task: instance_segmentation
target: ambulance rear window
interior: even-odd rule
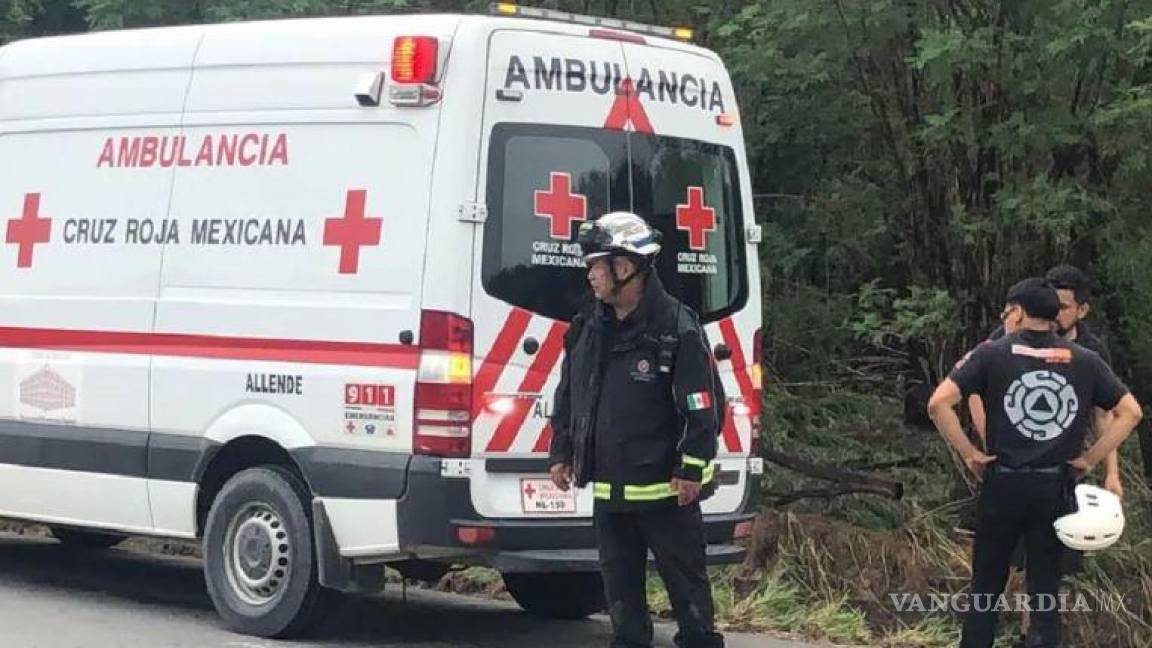
[[[484,230],[482,282],[489,295],[547,317],[568,321],[591,296],[579,245],[573,241],[580,222],[616,210],[632,210],[663,232],[664,244],[657,267],[668,291],[697,310],[705,321],[717,320],[741,308],[748,298],[739,183],[734,153],[726,147],[690,140],[592,128],[529,124],[499,124],[494,128],[490,143],[487,195],[488,218]]]

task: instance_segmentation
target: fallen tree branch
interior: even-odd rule
[[[854,487],[845,487],[826,489],[801,489],[787,492],[769,491],[764,493],[765,497],[772,498],[770,504],[777,506],[785,506],[799,500],[809,498],[830,499],[844,495],[865,493],[886,496],[892,496],[889,492],[883,489],[864,485]]]
[[[808,476],[838,484],[849,492],[863,492],[881,495],[896,499],[902,499],[904,488],[901,482],[844,470],[825,465],[821,465],[771,449],[765,449],[763,455],[766,460],[794,471]]]
[[[845,467],[850,470],[857,471],[886,470],[897,468],[921,467],[925,465],[927,461],[925,457],[921,456],[914,456],[896,460],[881,462],[866,463],[861,460],[847,463]]]

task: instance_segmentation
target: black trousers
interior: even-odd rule
[[[993,646],[997,622],[996,602],[1004,590],[1017,543],[1023,539],[1027,557],[1025,577],[1032,611],[1026,645],[1030,648],[1056,648],[1060,643],[1060,625],[1057,595],[1062,574],[1061,561],[1065,548],[1054,533],[1053,522],[1068,511],[1069,480],[1065,475],[1026,473],[1001,474],[990,465],[979,497],[973,553],[970,609],[964,623],[961,648],[989,648]]]
[[[705,560],[706,543],[699,503],[681,507],[672,502],[669,506],[649,510],[624,512],[610,511],[597,507],[594,517],[607,604],[613,627],[612,648],[647,648],[652,645],[653,631],[646,595],[647,559],[649,548],[655,558],[657,569],[667,589],[679,629],[674,642],[681,648],[723,648],[724,638],[714,630],[714,608]]]

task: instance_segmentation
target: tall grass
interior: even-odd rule
[[[747,568],[764,580],[783,581],[812,615],[828,600],[862,612],[873,646],[954,646],[961,618],[946,613],[898,613],[887,596],[891,593],[948,594],[967,591],[970,578],[971,523],[974,506],[972,486],[961,478],[942,441],[933,433],[907,428],[899,421],[900,403],[875,397],[846,398],[837,408],[821,409],[824,397],[805,399],[793,394],[770,396],[769,439],[776,448],[829,464],[847,466],[914,460],[884,473],[905,483],[906,498],[897,502],[870,496],[849,496],[827,501],[809,499],[781,509],[765,508],[759,520]],[[1150,648],[1152,639],[1152,492],[1139,474],[1136,442],[1134,438],[1123,449],[1127,527],[1123,538],[1114,548],[1084,557],[1081,570],[1065,579],[1066,592],[1082,594],[1095,611],[1066,613],[1061,617],[1071,645],[1116,648]],[[765,488],[772,491],[815,486],[797,475],[778,470],[769,472]],[[1018,634],[1019,615],[1003,614],[1000,641],[1007,647]],[[1015,571],[1009,582],[1009,592],[1023,591],[1023,575]],[[1124,602],[1115,608],[1097,605],[1100,600]],[[804,427],[815,424],[823,426],[818,432],[806,433]]]

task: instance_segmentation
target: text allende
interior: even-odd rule
[[[271,394],[302,395],[303,385],[303,379],[301,375],[250,373],[247,376],[245,392],[250,393]]]

